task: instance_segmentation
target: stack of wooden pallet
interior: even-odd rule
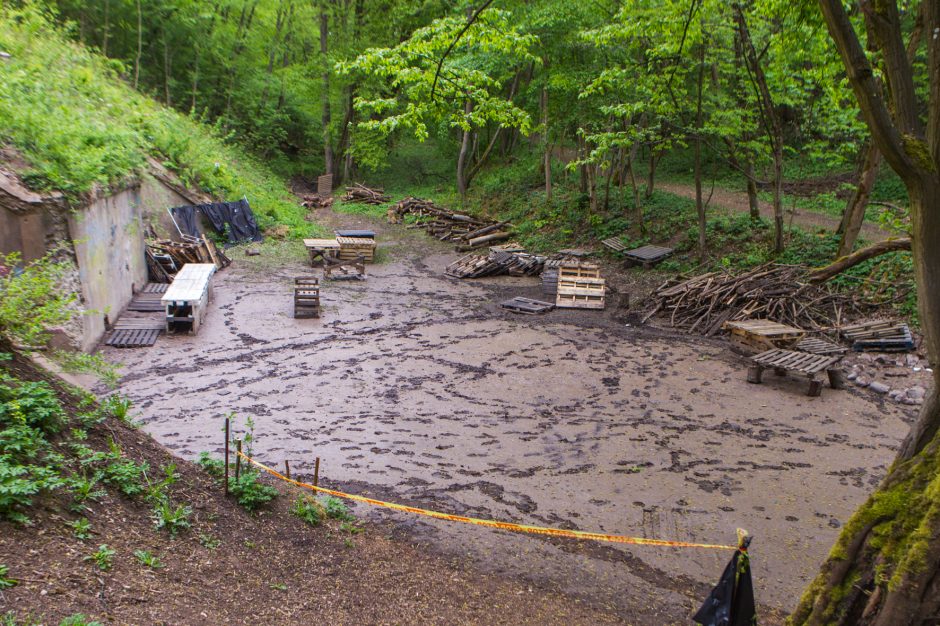
[[[518,249],[496,248],[491,248],[490,253],[486,255],[469,254],[448,265],[444,274],[458,278],[476,278],[506,274],[516,276],[528,276],[540,274],[546,259],[542,256],[530,254],[524,251],[514,251]]]
[[[337,235],[336,240],[339,245],[338,259],[341,261],[356,261],[360,256],[365,263],[373,263],[376,246],[374,236],[345,236]]]
[[[561,263],[561,259],[550,259],[545,262],[541,276],[542,290],[543,294],[553,296],[557,294],[559,267]]]
[[[294,318],[320,318],[320,300],[319,279],[315,277],[299,277],[295,279],[294,292]]]
[[[169,283],[178,270],[188,263],[199,264],[214,264],[217,269],[222,269],[231,264],[231,260],[216,246],[214,242],[203,235],[199,238],[184,235],[182,241],[162,240],[151,241],[147,245],[147,254],[148,268],[151,274],[151,279],[163,283]]]
[[[903,323],[888,321],[873,321],[841,328],[841,336],[851,342],[854,351],[870,351],[899,352],[912,350],[914,346],[913,337],[908,326]]]
[[[501,266],[488,256],[472,254],[469,254],[446,266],[445,271],[446,275],[461,279],[472,278],[477,278],[494,275],[501,271]]]
[[[606,292],[605,279],[601,278],[599,266],[595,264],[576,260],[564,260],[559,264],[558,271],[556,301],[556,307],[565,308],[605,309],[605,296]]]

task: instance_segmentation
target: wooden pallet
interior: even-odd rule
[[[799,351],[813,353],[813,354],[830,355],[844,354],[847,350],[844,346],[839,345],[823,339],[806,337],[802,339],[795,344],[794,349]]]
[[[536,314],[548,312],[554,308],[554,304],[523,297],[517,297],[500,303],[501,307],[516,313],[531,314]]]
[[[156,312],[163,311],[164,307],[161,301],[163,293],[157,292],[140,292],[134,296],[128,305],[125,310],[137,312]]]
[[[541,275],[542,293],[547,296],[554,296],[557,294],[558,280],[558,271],[557,267],[544,269]]]
[[[763,370],[772,368],[778,376],[783,376],[789,373],[807,377],[810,381],[808,395],[812,397],[820,396],[822,384],[816,377],[821,373],[826,371],[831,388],[837,389],[843,386],[842,370],[836,367],[842,356],[822,355],[796,351],[779,349],[773,349],[760,353],[752,358],[753,365],[748,370],[748,382],[755,384],[761,384]]]
[[[560,281],[569,278],[588,278],[601,279],[600,268],[597,264],[571,260],[563,260],[558,267],[558,276]]]
[[[165,329],[165,323],[163,316],[131,317],[123,314],[115,323],[111,332],[105,342],[106,345],[121,348],[148,347],[154,344],[157,338]]]
[[[778,348],[790,348],[805,336],[805,331],[800,329],[768,320],[759,319],[753,320],[730,321],[723,324],[724,329],[730,331],[729,338],[734,346],[746,354],[752,354]]]
[[[320,298],[319,279],[315,277],[299,277],[295,279],[294,292],[294,318],[320,318]]]
[[[332,197],[332,193],[333,179],[332,174],[326,174],[318,177],[317,182],[317,195],[321,198],[327,198]]]
[[[558,281],[555,306],[561,308],[605,309],[605,280],[601,278],[587,277],[566,278],[560,275]]]
[[[341,261],[352,261],[361,256],[363,258],[363,262],[370,263],[374,262],[374,254],[376,247],[374,239],[363,237],[347,237],[337,236],[336,240],[340,247],[338,257]]]
[[[146,283],[139,293],[157,293],[161,294],[166,292],[167,288],[169,287],[169,283]]]
[[[889,352],[908,351],[914,349],[913,337],[908,326],[903,323],[888,321],[877,321],[843,327],[841,331],[842,336],[852,342],[852,348],[856,351],[882,351]]]
[[[361,279],[365,278],[364,258],[360,255],[349,261],[341,259],[325,259],[324,268],[324,278],[331,280],[342,280]]]
[[[672,254],[673,249],[654,245],[649,245],[623,252],[627,266],[641,265],[645,268],[649,268],[663,260]]]
[[[626,246],[622,241],[621,237],[613,237],[600,242],[605,246],[615,252],[620,253],[624,252],[626,250]]]
[[[334,239],[304,239],[303,241],[308,253],[311,266],[314,266],[318,260],[322,261],[327,257],[336,258],[340,250],[340,244]]]

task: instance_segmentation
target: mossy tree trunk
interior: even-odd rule
[[[791,620],[795,624],[825,624],[922,625],[940,620],[940,396],[940,244],[940,36],[924,37],[927,49],[925,81],[929,86],[928,102],[918,99],[914,87],[914,70],[903,44],[900,12],[895,0],[863,0],[860,7],[870,34],[869,45],[876,48],[885,66],[886,87],[880,86],[841,0],[818,0],[877,148],[906,185],[910,197],[912,245],[921,325],[925,333],[924,344],[934,375],[934,385],[885,480],[846,525],[815,581],[809,586]],[[925,33],[940,33],[940,1],[921,0],[919,19]],[[927,111],[925,126],[920,112]]]

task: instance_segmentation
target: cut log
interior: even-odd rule
[[[891,252],[911,250],[911,238],[899,238],[885,240],[872,245],[840,258],[831,264],[813,271],[808,276],[809,282],[817,284],[828,280],[850,268],[869,259]]]
[[[489,243],[501,241],[508,239],[513,235],[510,232],[503,231],[468,240],[468,245],[472,247],[480,246]]]

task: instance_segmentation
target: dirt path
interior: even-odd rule
[[[709,187],[703,190],[706,200],[711,193],[711,204],[720,207],[738,212],[748,213],[750,209],[747,193],[723,189],[715,187],[713,194]],[[794,224],[810,229],[824,229],[834,232],[838,227],[841,220],[825,214],[808,211],[801,209],[796,209],[792,220]],[[695,188],[691,185],[673,182],[660,182],[658,188],[673,194],[692,199],[695,199]],[[893,235],[872,223],[865,223],[862,227],[861,235],[872,241],[880,241]],[[773,221],[773,208],[771,203],[760,201],[759,205],[762,216]],[[789,221],[789,213],[784,218]]]
[[[221,417],[230,410],[255,419],[257,456],[276,465],[289,458],[294,472],[310,475],[314,456],[321,456],[324,482],[361,493],[456,513],[542,525],[692,541],[732,543],[736,526],[749,529],[756,538],[751,553],[766,624],[778,622],[768,609],[788,612],[828,551],[840,527],[884,473],[913,414],[858,390],[826,391],[818,398],[805,397],[804,383],[783,378],[758,387],[745,383],[745,363],[719,343],[626,326],[611,312],[556,311],[541,317],[516,317],[501,310],[496,303],[513,295],[540,297],[537,279],[506,277],[473,281],[448,280],[442,270],[457,255],[423,235],[363,218],[325,212],[316,218],[327,225],[378,229],[384,263],[370,267],[367,281],[324,284],[322,320],[294,320],[290,315],[291,277],[312,271],[298,264],[260,272],[237,264],[216,276],[208,320],[198,336],[163,337],[152,350],[105,350],[108,357],[124,363],[121,390],[136,400],[146,430],[186,459],[219,447]],[[612,546],[514,535],[398,514],[362,510],[358,513],[390,520],[408,541],[469,559],[476,567],[574,595],[590,605],[616,610],[626,622],[645,624],[686,623],[729,557],[723,552]]]

